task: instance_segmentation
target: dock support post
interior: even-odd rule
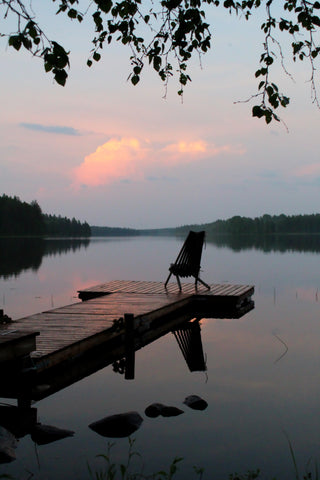
[[[125,335],[125,379],[129,380],[134,379],[135,369],[135,359],[134,336],[134,315],[128,313],[124,315]]]

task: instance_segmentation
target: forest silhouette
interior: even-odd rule
[[[23,202],[17,197],[10,197],[3,194],[0,198],[0,236],[46,236],[89,237],[91,234],[91,229],[87,222],[82,223],[74,218],[71,220],[65,217],[53,215],[43,214],[40,206],[35,200],[30,203]]]

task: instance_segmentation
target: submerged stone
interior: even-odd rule
[[[162,409],[166,406],[160,403],[153,403],[146,408],[145,411],[146,416],[153,418],[155,418],[161,415]]]
[[[69,430],[57,428],[58,427],[48,425],[44,425],[39,423],[33,427],[31,434],[31,438],[36,444],[41,445],[48,444],[61,439],[75,435],[74,432]]]
[[[5,428],[1,426],[0,427],[0,463],[8,463],[16,459],[15,449],[17,446],[17,441],[13,434]]]
[[[208,404],[205,400],[200,397],[196,395],[191,395],[186,397],[183,403],[185,404],[192,409],[197,410],[203,410],[207,408]]]
[[[92,430],[101,435],[107,437],[120,438],[124,437],[129,436],[137,430],[141,425],[144,419],[137,412],[133,411],[124,413],[113,415],[106,417],[89,425]]]
[[[176,416],[180,415],[184,413],[184,411],[176,407],[170,406],[164,406],[161,411],[161,415],[164,417],[169,417]]]

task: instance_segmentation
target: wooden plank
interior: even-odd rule
[[[221,285],[217,285],[211,295],[220,296],[224,296],[228,295],[229,291],[230,293],[234,287],[234,285],[227,284],[223,284]]]
[[[105,329],[97,333],[78,340],[70,344],[65,345],[60,348],[50,352],[46,355],[37,358],[37,369],[39,373],[60,364],[65,361],[73,357],[76,357],[93,348],[103,344],[115,337],[120,335],[120,333],[109,329]]]
[[[90,343],[89,337],[99,333],[103,333],[113,325],[113,320],[118,318],[125,313],[130,305],[131,310],[137,310],[128,302],[117,302],[118,311],[114,311],[114,304],[110,310],[116,313],[110,314],[107,309],[108,316],[95,314],[91,316],[91,322],[86,322],[86,316],[91,307],[97,308],[96,301],[89,301],[83,303],[71,305],[66,308],[58,309],[21,320],[24,324],[28,323],[33,328],[37,325],[42,324],[41,336],[39,340],[37,352],[32,357],[37,358],[53,353],[58,358],[57,351],[63,349],[69,345],[86,340]],[[148,314],[149,321],[160,315],[154,312],[165,305],[166,313],[176,307],[163,295],[159,300],[157,297],[147,300],[147,305],[143,305],[143,295],[136,299],[139,304],[138,314]],[[103,302],[99,302],[101,306],[108,309],[108,300]],[[80,306],[86,311],[78,315],[77,311]],[[153,315],[149,315],[151,305],[154,310]],[[53,366],[53,356],[50,361]],[[99,321],[93,319],[94,315]]]
[[[232,296],[232,292],[234,291],[234,285],[222,285],[221,288],[216,291],[215,292],[215,296]]]
[[[167,293],[172,293],[176,294],[180,293],[177,283],[169,283],[165,290],[163,282],[128,281],[112,281],[106,283],[97,285],[86,289],[80,290],[79,293],[92,292],[98,291],[97,292],[114,293],[118,292],[127,293],[156,294]],[[183,293],[187,293],[191,294],[196,292],[194,283],[183,283]],[[200,285],[197,291],[206,291],[206,289]]]
[[[46,347],[46,337],[44,340],[44,345],[39,342],[37,355],[32,355],[36,358],[39,358],[39,352],[43,353],[43,356],[47,355],[51,366],[52,366],[67,358],[67,353],[63,351],[65,347],[69,347],[69,354],[74,356],[75,353],[80,353],[82,346],[87,349],[94,345],[97,345],[106,340],[110,329],[106,329],[105,325],[99,326],[99,329],[95,324],[95,328],[91,328],[83,332],[84,331],[73,332],[72,337],[72,341],[70,344],[70,336],[67,334],[65,326],[63,330],[56,330],[57,338],[52,337],[52,328],[47,338],[50,339],[50,348]],[[146,315],[149,323],[165,313],[161,311],[157,310],[152,312],[147,312]],[[165,312],[167,315],[170,311],[177,310],[175,306],[171,303],[166,306]],[[146,319],[138,316],[136,320],[139,324],[144,323]],[[116,334],[112,332],[109,332],[110,338]],[[97,335],[101,335],[98,339]]]
[[[199,293],[200,296],[233,296],[238,297],[242,295],[252,295],[254,291],[254,287],[249,285],[236,285],[222,284],[220,285],[214,285],[212,289],[209,291],[207,291]]]
[[[154,310],[175,302],[187,297],[185,295],[178,298],[174,296],[174,298],[163,295],[141,295],[133,294],[123,297],[123,294],[112,294],[112,295],[105,297],[99,297],[100,301],[99,303],[94,300],[89,300],[83,304],[77,304],[59,309],[56,313],[62,314],[83,312],[82,313],[90,312],[92,314],[102,314],[102,312],[107,314],[122,315],[127,312],[137,315],[148,312],[150,310]]]
[[[37,360],[37,364],[40,369],[45,369],[104,342],[116,337],[120,333],[113,328],[114,322],[120,319],[127,313],[135,316],[136,326],[146,332],[154,322],[158,322],[170,315],[183,315],[192,316],[196,299],[202,299],[199,311],[212,313],[216,300],[230,299],[230,305],[234,306],[243,299],[250,299],[254,290],[252,286],[224,284],[212,284],[210,292],[205,288],[200,287],[196,290],[193,283],[185,283],[181,293],[176,283],[171,283],[166,290],[162,282],[128,281],[114,280],[78,292],[104,293],[103,296],[65,306],[27,317],[15,321],[15,327],[30,331],[39,329],[40,333],[37,343],[37,351],[32,353],[32,357]]]
[[[92,293],[96,292],[103,293],[116,293],[116,292],[137,294],[141,293],[146,295],[151,294],[179,294],[178,284],[174,283],[169,283],[165,291],[163,283],[159,282],[129,281],[113,281],[105,283],[79,291],[79,293],[91,292]],[[237,288],[246,290],[252,288],[252,286],[245,285],[215,284],[210,285],[211,289],[210,291],[201,285],[200,284],[196,290],[194,283],[182,283],[182,294],[193,294],[200,295],[204,294],[209,295],[226,295],[230,289]],[[234,294],[237,294],[235,290]]]

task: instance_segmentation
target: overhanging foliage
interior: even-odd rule
[[[87,62],[88,67],[100,60],[103,47],[114,40],[128,46],[130,50],[131,73],[129,77],[133,85],[139,83],[145,64],[149,64],[157,73],[166,86],[170,77],[177,73],[180,86],[178,90],[179,95],[183,94],[184,88],[191,79],[188,70],[188,63],[195,55],[200,57],[211,48],[212,35],[210,26],[206,19],[207,7],[224,9],[226,13],[240,15],[247,20],[258,11],[264,10],[264,19],[261,25],[264,36],[259,64],[254,74],[257,79],[257,91],[249,98],[256,102],[251,111],[254,117],[265,119],[266,123],[280,119],[276,111],[281,107],[287,107],[289,100],[288,96],[280,92],[277,83],[272,78],[272,69],[278,61],[285,70],[282,45],[277,36],[281,32],[288,35],[291,45],[291,55],[293,60],[308,61],[312,95],[312,101],[319,107],[316,85],[316,64],[320,51],[318,36],[320,24],[320,3],[316,1],[294,0],[285,0],[281,2],[274,0],[244,0],[240,2],[231,0],[156,0],[151,3],[147,0],[46,0],[57,3],[57,13],[66,15],[71,20],[81,22],[85,16],[92,15],[94,33],[92,49]],[[3,18],[14,15],[16,22],[16,32],[8,34],[2,32],[0,36],[7,36],[9,45],[18,51],[22,48],[43,59],[46,72],[52,72],[56,82],[61,85],[65,85],[68,75],[70,53],[59,43],[58,39],[49,39],[45,32],[45,28],[39,24],[31,4],[18,0],[0,0]]]

